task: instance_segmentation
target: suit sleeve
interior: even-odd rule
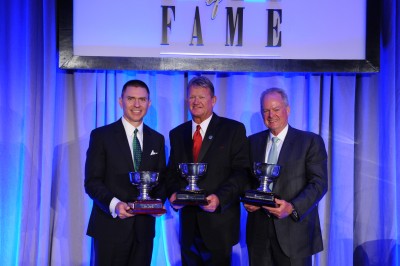
[[[294,205],[300,216],[300,220],[301,220],[316,207],[317,207],[318,203],[326,193],[328,188],[327,171],[327,155],[324,144],[323,140],[319,135],[313,134],[311,140],[310,145],[306,153],[305,164],[305,171],[306,185],[295,198],[291,201]]]
[[[166,178],[166,166],[165,145],[165,140],[163,136],[161,135],[158,142],[159,144],[158,149],[157,151],[159,155],[158,162],[157,170],[159,173],[159,181],[158,185],[154,187],[153,192],[154,197],[158,198],[165,202],[166,198],[166,190],[165,186]]]
[[[105,212],[109,214],[109,205],[111,201],[114,196],[104,183],[106,172],[106,153],[104,147],[104,141],[99,131],[94,130],[91,133],[89,145],[87,152],[85,167],[85,176],[84,185],[86,193],[93,199],[94,203],[98,206]]]
[[[230,164],[230,172],[229,176],[226,181],[221,184],[216,192],[216,194],[219,198],[221,210],[222,212],[232,204],[237,202],[247,186],[249,181],[248,174],[250,166],[249,157],[249,152],[248,141],[246,136],[246,132],[245,128],[243,124],[238,124],[233,131],[233,136],[231,141],[231,145],[230,152],[227,156],[229,156]]]
[[[175,146],[174,142],[176,138],[172,132],[169,133],[170,141],[170,148],[171,146],[170,154],[168,162],[166,177],[166,184],[165,184],[167,196],[168,198],[174,193],[180,190],[180,182],[179,178],[180,178],[176,169],[177,164],[176,160],[175,151],[176,144]]]

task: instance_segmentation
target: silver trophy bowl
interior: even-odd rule
[[[274,182],[278,178],[280,171],[280,166],[276,164],[272,164],[257,162],[256,161],[253,165],[253,171],[255,176],[256,176],[260,183],[260,186],[256,189],[259,191],[265,192],[269,193],[272,192],[270,188],[270,184]]]
[[[130,182],[134,185],[138,187],[139,191],[139,195],[137,199],[140,200],[152,200],[152,199],[149,195],[150,190],[158,183],[159,173],[157,172],[145,171],[141,171],[139,172],[131,172],[129,173],[130,177]]]
[[[179,163],[178,166],[180,172],[183,177],[187,180],[188,184],[185,189],[187,191],[203,191],[197,185],[197,183],[200,177],[201,176],[205,174],[207,170],[207,163]]]

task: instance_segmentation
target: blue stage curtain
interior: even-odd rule
[[[165,135],[167,146],[169,130],[190,118],[185,102],[185,85],[190,78],[198,73],[143,71],[67,71],[58,69],[55,0],[21,0],[17,1],[1,1],[0,8],[0,251],[0,265],[89,265],[91,257],[91,240],[85,233],[92,202],[83,189],[85,155],[91,129],[116,121],[122,114],[118,101],[122,86],[127,80],[135,78],[145,81],[150,86],[152,105],[144,122]],[[215,83],[217,100],[215,110],[217,114],[241,121],[246,125],[248,135],[264,130],[259,108],[259,95],[266,87],[281,87],[287,90],[291,107],[290,125],[320,134],[325,141],[329,157],[329,191],[319,205],[325,250],[314,257],[314,265],[400,265],[399,245],[400,135],[400,31],[399,6],[396,1],[382,0],[381,70],[378,74],[292,73],[273,74],[267,73],[204,73]],[[167,206],[169,212],[158,220],[152,265],[180,265],[178,215]],[[248,265],[245,238],[246,212],[242,213],[241,242],[234,247],[234,265]]]

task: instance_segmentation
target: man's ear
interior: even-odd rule
[[[212,97],[212,106],[214,106],[216,104],[217,98],[215,95]]]

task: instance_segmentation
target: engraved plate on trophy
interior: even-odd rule
[[[206,173],[207,169],[207,163],[180,163],[178,166],[181,176],[187,180],[188,184],[184,190],[179,191],[176,195],[176,199],[172,204],[183,205],[206,205],[209,203],[206,199],[206,192],[202,189],[198,187],[197,183],[200,178]]]
[[[272,192],[271,187],[277,179],[279,175],[280,171],[280,166],[276,164],[272,164],[257,162],[253,163],[253,172],[255,176],[258,180],[260,184],[256,190],[246,190],[244,197],[241,198],[241,201],[252,205],[259,206],[269,206],[274,207],[276,206],[275,202],[275,198],[280,198],[276,194]]]
[[[139,191],[139,195],[134,202],[128,202],[128,204],[131,208],[130,213],[135,214],[163,214],[167,211],[163,207],[163,202],[159,199],[154,199],[149,196],[151,189],[158,184],[158,180],[159,174],[158,172],[144,171],[138,172],[129,172],[130,177],[130,181],[133,185],[137,186]]]

